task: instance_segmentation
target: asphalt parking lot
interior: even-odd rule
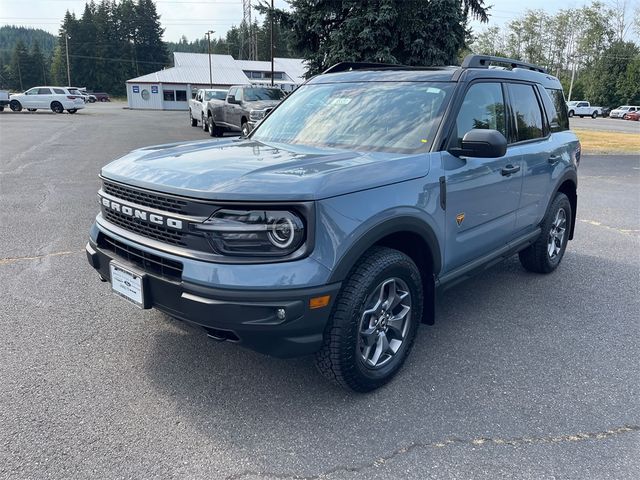
[[[606,118],[599,117],[595,119],[588,117],[582,118],[574,117],[570,119],[570,124],[572,128],[592,130],[608,131],[624,133],[633,133],[640,134],[640,122],[626,120],[622,119]]]
[[[139,146],[206,137],[200,129],[189,127],[186,112],[127,111],[117,104],[94,104],[75,115],[0,113],[0,456],[0,479],[158,478],[213,479],[499,479],[637,479],[640,468],[640,190],[639,156],[585,156],[581,165],[577,233],[558,272],[546,277],[526,273],[515,258],[445,292],[438,302],[436,326],[421,328],[411,357],[398,377],[387,387],[368,395],[348,393],[325,382],[315,371],[311,359],[278,360],[206,338],[205,334],[154,311],[141,311],[111,294],[87,263],[84,252],[88,229],[97,211],[98,170],[104,163]]]

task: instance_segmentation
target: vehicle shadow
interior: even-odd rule
[[[153,338],[145,370],[157,394],[173,398],[177,417],[190,423],[215,444],[233,451],[235,460],[260,467],[263,459],[268,459],[269,469],[291,474],[292,457],[309,474],[319,474],[318,452],[327,451],[326,469],[342,464],[353,466],[417,442],[438,442],[452,438],[507,437],[585,430],[587,418],[615,424],[633,416],[633,400],[622,396],[608,419],[600,410],[601,402],[612,404],[607,392],[620,380],[611,375],[610,358],[593,345],[618,345],[632,325],[637,306],[615,301],[615,313],[593,309],[594,301],[610,305],[621,290],[594,288],[583,280],[595,274],[604,285],[616,285],[619,272],[633,272],[633,266],[568,252],[563,264],[555,274],[544,276],[524,272],[516,257],[444,292],[438,301],[436,325],[421,327],[412,354],[399,375],[388,386],[369,394],[355,394],[329,384],[314,371],[312,358],[277,360],[228,344],[208,341],[200,330],[168,318],[166,326]],[[615,362],[633,362],[631,348]],[[588,301],[566,301],[569,292]],[[610,313],[622,320],[613,326],[607,317]]]

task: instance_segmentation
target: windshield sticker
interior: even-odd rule
[[[337,98],[332,98],[329,103],[329,105],[346,105],[350,103],[352,99],[347,97],[335,97]]]

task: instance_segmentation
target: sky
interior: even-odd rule
[[[177,41],[183,34],[189,39],[202,38],[207,30],[214,30],[216,37],[225,35],[227,30],[233,25],[238,25],[242,19],[242,0],[156,0],[157,8],[162,24],[165,29],[164,40],[169,41]],[[44,29],[57,35],[60,22],[67,9],[80,17],[84,9],[85,0],[0,0],[0,25],[12,24]],[[546,0],[529,0],[525,2],[510,0],[485,0],[486,5],[492,5],[489,24],[472,23],[473,30],[480,33],[486,26],[503,25],[520,16],[528,9],[541,9],[551,14],[562,8],[578,7],[592,2],[584,0],[578,0],[557,2]],[[275,7],[284,9],[287,5],[285,0],[275,0]]]

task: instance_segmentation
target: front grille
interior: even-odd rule
[[[103,179],[103,191],[108,194],[121,199],[135,204],[149,207],[168,212],[182,214],[186,213],[188,202],[180,199],[154,193],[149,191],[145,191],[123,186]]]
[[[166,243],[179,246],[186,246],[185,235],[183,232],[166,228],[162,226],[148,223],[141,223],[128,216],[115,211],[103,209],[103,215],[109,222],[130,231],[146,237]]]
[[[136,265],[146,272],[153,273],[171,279],[180,281],[182,276],[183,266],[181,263],[148,253],[136,248],[123,243],[100,233],[97,242],[99,248],[112,252],[118,257],[123,259]]]

